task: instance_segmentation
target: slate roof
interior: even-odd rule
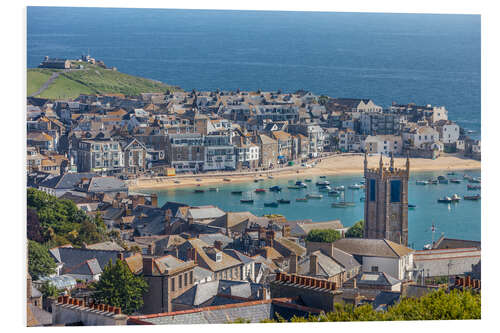
[[[199,234],[197,238],[201,239],[204,242],[212,246],[213,246],[215,241],[220,241],[222,244],[222,249],[223,249],[229,244],[233,242],[233,239],[223,234],[219,233],[214,233],[212,234]]]
[[[187,215],[188,218],[191,217],[195,220],[202,219],[214,219],[222,216],[226,213],[217,207],[213,206],[200,206],[198,207],[192,207],[188,210]]]
[[[40,183],[39,186],[57,189],[72,189],[84,178],[89,179],[98,175],[94,173],[67,173],[62,175],[47,179]]]
[[[52,324],[52,314],[28,302],[27,307],[27,327],[42,326],[47,326]]]
[[[143,258],[141,253],[135,253],[135,254],[130,256],[130,257],[124,259],[126,264],[129,268],[131,272],[135,274],[140,274],[138,273],[142,272],[143,266]]]
[[[398,292],[382,291],[375,298],[372,305],[375,310],[380,311],[384,310],[383,311],[387,310],[388,307],[393,305],[400,299],[401,295],[402,294]]]
[[[291,227],[290,234],[296,236],[304,236],[308,234],[311,230],[322,229],[333,229],[335,230],[344,228],[340,220],[331,220],[333,221],[317,222],[294,222],[290,223]]]
[[[306,253],[306,248],[305,248],[294,241],[291,240],[284,237],[279,237],[281,238],[275,238],[274,241],[274,247],[279,253],[285,257],[292,255],[290,254],[294,254],[300,257],[304,256]]]
[[[434,249],[446,249],[461,248],[465,248],[476,247],[480,249],[481,247],[481,242],[479,241],[467,240],[458,239],[446,238],[442,236],[434,243],[433,248]]]
[[[303,259],[298,263],[298,273],[301,275],[306,275],[311,276],[313,275],[310,270],[310,261],[311,255],[317,255],[318,270],[316,275],[321,277],[328,278],[335,276],[345,271],[343,267],[334,260],[320,251],[319,250],[312,253]]]
[[[181,203],[167,201],[161,208],[164,211],[168,211],[166,210],[170,209],[172,213],[172,216],[176,216],[177,212],[180,207],[188,207],[189,205]]]
[[[255,261],[255,260],[248,256],[247,256],[240,252],[236,250],[232,249],[225,249],[224,252],[225,253],[240,261],[245,265]]]
[[[87,191],[90,192],[128,192],[128,186],[124,181],[112,176],[106,177],[93,177],[90,182]]]
[[[197,254],[200,261],[208,267],[203,267],[209,269],[214,272],[216,272],[228,268],[243,264],[240,261],[230,256],[223,252],[221,252],[222,260],[218,262],[211,259],[207,254],[204,249],[204,247],[209,247],[208,244],[199,239],[191,238],[193,239],[189,239],[183,244],[179,247],[184,247],[189,245],[196,249]]]
[[[337,248],[333,247],[332,249],[333,259],[342,266],[348,271],[361,266],[361,265],[352,255],[341,250]]]
[[[67,271],[73,274],[80,274],[76,272],[91,272],[92,274],[96,274],[108,264],[110,260],[115,263],[117,259],[119,251],[111,250],[98,250],[81,248],[65,247],[57,247],[49,250],[50,253],[56,261],[56,263],[63,263],[63,274]],[[132,254],[129,252],[124,252],[124,257],[126,258]]]
[[[350,254],[365,256],[378,257],[399,258],[415,251],[404,246],[385,239],[374,239],[352,238],[343,238],[338,240],[334,243],[334,247]]]
[[[193,269],[194,282],[198,282],[205,279],[209,277],[213,277],[213,272],[204,268],[198,266],[194,266],[196,267]]]
[[[369,286],[392,286],[402,282],[395,278],[384,272],[364,272],[359,274],[354,278],[356,278],[358,287]]]
[[[87,249],[102,250],[109,250],[120,251],[124,251],[124,247],[123,249],[121,246],[114,242],[110,241],[104,241],[106,242],[97,243],[89,245],[86,246]]]

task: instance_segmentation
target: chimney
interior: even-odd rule
[[[158,196],[155,194],[151,194],[151,206],[156,208],[157,206],[158,208]]]
[[[153,250],[153,246],[154,242],[148,245],[148,255],[154,255]]]
[[[125,260],[124,259],[124,254],[122,252],[118,252],[117,255],[117,259],[121,261]]]
[[[267,299],[267,292],[266,288],[263,287],[262,290],[262,299],[265,300]]]
[[[313,254],[311,254],[310,257],[310,274],[313,275],[317,275],[318,273],[318,259],[317,255]]]
[[[222,251],[222,242],[218,240],[217,240],[215,241],[214,242],[214,246],[217,250]]]
[[[291,254],[289,261],[289,273],[291,274],[295,274],[297,273],[298,259],[296,254],[294,253]]]
[[[192,260],[196,264],[198,263],[197,258],[197,253],[195,249],[194,248],[190,248],[189,250],[188,248],[188,254],[187,252],[188,260]]]
[[[145,276],[149,276],[153,275],[153,269],[154,259],[151,257],[149,257],[143,256],[143,275]]]
[[[356,289],[357,289],[357,279],[355,276],[353,279],[353,288]]]

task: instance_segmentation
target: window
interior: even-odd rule
[[[188,282],[188,276],[186,272],[184,275],[184,286],[187,286]]]
[[[372,272],[378,272],[378,266],[372,266],[371,269]]]
[[[182,288],[182,275],[179,275],[179,281],[178,279],[179,284],[179,288]]]
[[[171,278],[171,291],[175,291],[175,278]]]
[[[375,201],[376,199],[376,180],[374,179],[370,179],[369,182],[369,200],[371,201]]]
[[[190,279],[190,284],[193,284],[193,271],[190,271],[189,276],[190,276],[189,281]]]
[[[390,193],[390,201],[393,202],[401,202],[401,180],[391,180],[390,184],[390,188],[391,192]]]

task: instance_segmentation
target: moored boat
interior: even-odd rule
[[[321,186],[325,186],[330,185],[330,182],[326,180],[324,181],[318,181],[316,184],[316,185]]]
[[[467,187],[468,190],[479,190],[481,189],[481,185],[472,185],[468,184]]]
[[[416,208],[416,205],[412,204],[408,204],[408,209],[411,209],[412,210]]]
[[[451,199],[453,202],[457,202],[461,200],[461,198],[462,197],[458,196],[458,194],[453,194],[453,197],[452,195]]]
[[[477,178],[473,178],[469,180],[471,183],[481,183],[481,178],[479,177],[475,177]]]
[[[328,185],[326,186],[321,187],[320,186],[319,191],[324,192],[328,192],[332,190],[332,188]]]
[[[308,194],[305,196],[309,199],[322,199],[323,196],[320,194]]]
[[[220,190],[217,188],[209,188],[209,191],[213,192],[217,192]]]
[[[429,182],[425,180],[417,180],[416,183],[416,185],[425,185],[429,184]]]
[[[320,176],[319,178],[323,179],[327,177],[325,176]]]
[[[466,200],[471,200],[476,201],[481,199],[479,198],[481,198],[479,194],[475,195],[469,196],[464,196],[463,199]]]
[[[275,192],[280,192],[282,189],[280,186],[276,185],[271,187],[270,186],[269,190]]]
[[[259,194],[264,193],[266,192],[266,190],[262,188],[259,188],[255,190],[255,193],[261,193]]]
[[[358,183],[350,185],[349,184],[349,188],[352,189],[361,189],[365,187],[361,184],[356,184]]]
[[[438,203],[452,203],[453,201],[450,197],[446,196],[437,200]]]
[[[240,195],[244,192],[242,191],[232,191],[231,194],[238,195]]]
[[[253,204],[254,202],[254,200],[252,199],[242,199],[241,198],[240,203]]]
[[[461,180],[457,179],[450,179],[449,181],[452,183],[460,184],[461,182]]]
[[[305,182],[312,182],[312,179],[308,179],[310,178],[306,179],[305,178]]]
[[[301,188],[306,188],[307,186],[306,184],[301,181],[297,181],[295,184],[295,185],[300,187]]]
[[[360,197],[360,202],[364,202],[365,201],[365,197]]]
[[[204,193],[205,191],[201,189],[198,189],[194,190],[194,193]]]
[[[331,207],[336,208],[341,208],[354,207],[355,205],[355,203],[353,202],[347,202],[343,201],[341,202],[335,202],[331,204]]]
[[[328,192],[328,196],[337,197],[341,195],[341,192],[336,190],[332,190]]]
[[[268,203],[264,203],[264,207],[274,207],[274,208],[279,206],[278,202],[266,202]]]
[[[231,180],[232,179],[226,178],[224,178],[223,181],[230,182]]]
[[[341,186],[333,187],[333,190],[343,192],[341,191],[345,191],[345,188],[342,184]]]
[[[279,205],[280,204],[290,204],[291,202],[290,200],[286,199],[282,199],[284,198],[278,200]]]
[[[449,182],[449,180],[444,176],[438,176],[438,182],[441,184],[448,184]]]
[[[308,198],[296,198],[296,201],[299,202],[307,202],[308,200]]]
[[[295,185],[291,185],[286,187],[289,189],[302,189],[302,187]]]

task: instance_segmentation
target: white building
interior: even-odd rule
[[[414,267],[413,258],[414,250],[400,244],[395,243],[386,239],[341,238],[334,243],[334,247],[353,255],[356,260],[361,263],[363,272],[384,272],[399,280],[412,280]]]
[[[435,126],[439,133],[440,137],[440,141],[444,143],[444,144],[449,143],[455,143],[458,141],[460,134],[460,128],[457,124],[450,121],[441,120],[436,123]]]
[[[439,133],[433,128],[429,126],[421,126],[417,127],[410,128],[403,131],[402,137],[404,141],[409,142],[412,147],[418,148],[422,148],[424,144],[432,144],[439,141]]]
[[[364,145],[364,151],[370,153],[381,153],[387,155],[393,153],[397,155],[401,154],[403,145],[401,136],[387,135],[378,135],[372,136],[370,135],[366,137]]]

